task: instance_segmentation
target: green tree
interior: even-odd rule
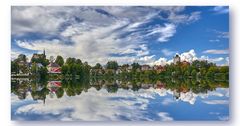
[[[19,73],[19,66],[17,62],[13,61],[11,61],[11,73]]]
[[[186,70],[184,73],[184,77],[185,75],[186,77],[190,76],[190,72]]]
[[[206,76],[210,78],[214,77],[214,72],[212,71],[208,71],[206,74]]]
[[[197,72],[194,68],[191,73],[191,74],[194,78],[197,74]]]
[[[40,67],[38,70],[39,76],[40,74],[40,79],[46,79],[48,74],[47,75],[48,71],[46,67]]]
[[[102,69],[102,67],[100,63],[98,63],[92,68],[97,69]]]
[[[82,65],[82,62],[79,58],[78,60],[77,58],[76,63]]]
[[[26,55],[22,54],[18,55],[18,59],[17,57],[18,61],[20,61],[27,62],[27,58]]]
[[[133,70],[135,70],[139,68],[140,70],[141,66],[137,63],[132,63],[134,64],[131,64]]]
[[[32,63],[31,70],[32,75],[33,74],[37,74],[37,67],[36,63]]]
[[[64,64],[64,60],[62,56],[58,55],[55,61],[55,63],[56,63],[60,66],[62,66]]]
[[[222,73],[228,73],[229,71],[229,66],[223,66],[219,68],[219,72]]]
[[[56,94],[57,98],[61,98],[64,94],[64,90],[61,88],[59,88],[56,92]]]
[[[47,57],[46,56],[42,54],[34,54],[39,56],[37,57],[36,57],[33,55],[31,59],[31,63],[40,63],[44,66],[47,66],[49,64],[49,60],[45,58]]]
[[[108,61],[106,65],[107,69],[112,69],[117,70],[118,68],[118,63],[115,61]]]
[[[129,67],[129,64],[123,64],[121,67],[125,69]]]
[[[61,71],[63,75],[69,74],[68,73],[68,65],[64,65],[61,67]]]
[[[69,57],[68,59],[67,57],[66,64],[68,64],[68,65],[76,63],[76,59],[74,58]]]

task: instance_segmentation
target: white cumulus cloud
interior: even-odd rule
[[[229,50],[228,49],[222,50],[210,49],[211,50],[207,50],[203,51],[203,53],[210,54],[228,54],[229,52]]]

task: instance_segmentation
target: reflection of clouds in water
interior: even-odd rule
[[[94,88],[90,88],[87,92],[83,92],[79,95],[73,97],[69,97],[65,95],[62,98],[58,99],[56,97],[52,98],[47,97],[45,106],[42,101],[32,102],[19,107],[15,107],[15,115],[17,120],[61,120],[65,121],[78,120],[94,121],[101,120],[101,121],[108,120],[154,120],[169,121],[174,120],[171,113],[162,112],[157,109],[153,112],[149,114],[148,106],[152,100],[156,100],[156,96],[171,96],[174,94],[172,91],[164,89],[158,89],[150,88],[145,90],[143,89],[136,91],[120,89],[115,93],[108,93],[106,89],[102,89],[98,91]],[[203,94],[198,95],[190,91],[191,92],[181,93],[180,94],[179,100],[193,104],[195,103],[197,97],[200,96],[200,98],[207,98],[207,96],[203,96]],[[161,105],[165,106],[176,103],[175,99],[167,97],[163,97],[162,101],[158,101]],[[228,104],[228,100],[203,100],[204,103],[209,104]],[[227,96],[227,90],[221,90],[221,94],[217,93],[209,93],[208,96],[212,95],[218,97]],[[17,104],[21,102],[15,95],[12,95],[12,105]],[[29,99],[30,95],[26,98]]]
[[[190,103],[190,104],[194,104],[197,96],[197,94],[196,94],[191,91],[185,93],[181,92],[180,91],[179,96],[178,100],[179,100]],[[167,94],[174,95],[174,92],[170,90],[167,90],[163,88],[160,89],[156,89],[150,88],[151,91],[158,94],[160,96],[166,96]],[[163,105],[167,105],[171,103],[175,103],[174,102],[172,99],[166,98],[168,99],[164,99],[162,103]]]
[[[201,93],[197,95],[204,99],[205,98],[212,96],[221,97],[229,97],[229,89],[227,88],[217,88],[216,91],[211,91],[207,93],[203,94]]]
[[[164,100],[163,98],[162,105],[168,105],[175,102],[173,99],[169,98],[165,98]]]
[[[211,96],[218,97],[229,97],[229,89],[222,88],[218,88],[218,89],[215,90],[217,91],[209,91],[209,92],[205,94],[201,93],[197,94],[191,91],[187,92],[183,93],[185,92],[181,92],[180,91],[179,96],[177,100],[184,101],[182,102],[187,102],[191,104],[194,104],[195,102],[197,97],[199,97],[203,99],[207,98]],[[164,89],[156,89],[154,90],[153,88],[153,92],[155,92],[161,96],[166,96],[168,94],[174,95],[174,93],[172,91]],[[174,101],[169,99],[164,99],[162,103],[164,105],[166,104],[167,105],[171,103],[174,103]]]
[[[181,93],[180,92],[180,96],[179,99],[185,102],[189,102],[190,104],[194,104],[196,100],[197,94],[194,93],[190,91],[191,92]]]
[[[220,115],[220,113],[218,112],[209,112],[210,115]]]
[[[160,121],[173,121],[173,118],[168,116],[170,115],[169,114],[165,112],[162,112],[158,113],[158,116],[161,117],[162,120]]]
[[[229,101],[227,100],[205,100],[201,102],[212,105],[220,104],[224,105],[224,104],[228,105],[229,103]]]
[[[43,116],[47,115],[51,115],[57,120],[85,120],[89,121],[98,120],[153,120],[149,117],[145,117],[147,106],[149,102],[149,99],[154,99],[154,93],[152,93],[152,89],[148,90],[140,90],[136,92],[128,90],[119,89],[117,93],[108,93],[104,88],[99,91],[95,90],[95,88],[89,88],[88,92],[84,92],[80,95],[72,97],[65,96],[60,99],[54,98],[46,98],[46,104],[38,103],[31,104],[18,108],[15,112],[19,115],[24,115],[31,114]],[[161,115],[159,120],[168,120],[172,117],[167,117],[168,113]]]
[[[20,98],[16,95],[11,94],[11,105],[14,106],[19,106],[19,104],[23,104],[23,103],[28,101],[32,101],[32,98],[30,92],[27,92],[26,98],[24,99],[18,99]]]
[[[164,89],[166,88],[162,88],[160,89],[153,89],[153,92],[155,92],[160,96],[166,96],[168,94],[166,93],[171,93],[171,91],[169,90]]]
[[[229,116],[227,115],[223,115],[219,112],[209,112],[210,115],[216,115],[219,120],[222,121],[228,121],[229,120]]]
[[[219,118],[218,116],[219,120],[224,121],[228,121],[229,120],[229,116],[219,116]]]
[[[224,97],[229,98],[229,88],[217,88],[216,91],[212,91],[207,93],[208,94],[199,94],[199,96],[203,99],[205,99],[209,97],[216,97],[220,98]],[[229,101],[227,98],[226,100],[220,99],[216,100],[212,99],[214,100],[202,100],[203,103],[210,105],[229,105]],[[220,120],[224,120],[225,119],[219,118]],[[227,118],[226,120],[228,120]]]
[[[18,101],[21,102],[21,101],[17,95],[15,95],[11,94],[11,101],[14,102]],[[26,98],[23,100],[28,100],[32,99],[31,94],[32,93],[28,92],[26,94]]]

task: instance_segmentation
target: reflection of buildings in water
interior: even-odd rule
[[[45,101],[46,97],[47,96],[43,95],[44,94],[40,91],[35,91],[37,92],[32,92],[32,96],[33,100],[41,100]]]
[[[61,87],[62,84],[61,81],[48,81],[47,87],[51,87],[49,88],[54,87]]]
[[[196,100],[197,94],[193,93],[192,91],[186,92],[180,92],[176,90],[173,91],[173,96],[177,101],[180,100],[185,102],[189,102],[190,104],[194,104]]]
[[[27,92],[31,91],[31,86],[29,84],[29,79],[19,78],[17,79],[11,80],[12,82],[11,88],[14,88],[11,90],[15,90],[15,92],[18,96],[19,99],[24,99],[26,98],[28,94]]]
[[[173,97],[177,100],[178,100],[180,96],[180,92],[176,91],[178,90],[173,90]]]
[[[48,81],[47,88],[49,89],[50,93],[50,97],[53,98],[54,97],[56,92],[62,85],[61,81]]]
[[[155,89],[156,88],[158,89],[165,88],[166,84],[161,82],[162,81],[157,81],[155,85],[153,85]]]
[[[181,100],[187,102],[191,103],[189,104],[194,104],[196,100],[197,94],[196,94],[191,91],[184,93],[181,92],[180,97]]]
[[[171,81],[172,83],[176,83],[176,79],[172,78]],[[176,71],[172,72],[172,74],[176,73],[174,72]]]
[[[123,83],[121,82],[123,81],[119,80],[114,81],[118,84],[116,85],[121,85]]]
[[[147,89],[151,88],[158,89],[165,89],[165,88],[169,89],[170,88],[171,90],[171,87],[168,87],[167,84],[164,83],[160,81],[156,81],[155,83],[151,83],[135,82],[128,81],[116,80],[112,81],[100,80],[95,80],[97,81],[92,81],[91,86],[89,87],[93,86],[97,88],[99,89],[97,90],[101,90],[98,88],[106,88],[106,86],[113,85],[117,86],[119,88],[128,89],[132,89],[132,91],[134,87],[134,91],[137,91],[137,89]],[[177,100],[179,96],[177,94],[178,92],[182,92],[185,93],[190,91],[189,87],[186,85],[179,85],[181,86],[177,86],[177,89],[175,88],[176,89],[175,94]]]
[[[182,85],[179,89],[180,92],[185,93],[189,92],[191,90],[187,87],[183,86]]]
[[[166,84],[161,82],[162,81],[157,81],[156,84],[153,84],[153,88],[154,88],[156,93],[160,96],[166,96],[167,94],[167,89],[165,88],[166,86]]]
[[[133,87],[133,85],[128,85],[128,89],[132,89]]]
[[[149,89],[150,87],[154,87],[154,84],[146,84],[142,83],[141,86],[142,89]]]
[[[111,92],[115,93],[120,88],[128,90],[138,91],[140,89],[149,89],[154,92],[158,94],[160,96],[166,96],[167,94],[171,94],[175,100],[180,100],[185,102],[189,102],[190,104],[194,104],[198,93],[200,92],[204,93],[208,93],[200,89],[208,90],[206,88],[202,87],[196,89],[189,86],[189,84],[179,83],[175,83],[175,85],[171,84],[167,85],[167,84],[160,81],[156,81],[155,83],[146,83],[135,80],[110,80],[96,79],[91,81],[90,80],[91,84],[85,82],[83,86],[82,83],[75,83],[77,84],[81,84],[81,85],[76,86],[78,85],[73,84],[74,86],[67,87],[65,86],[61,88],[61,92],[65,92],[66,94],[66,88],[70,90],[74,95],[79,95],[82,93],[76,93],[80,90],[87,91],[89,88],[94,87],[98,90],[104,88]],[[31,92],[32,96],[34,100],[43,100],[43,102],[48,94],[51,97],[57,96],[57,98],[59,94],[59,90],[62,85],[61,81],[48,81],[48,83],[39,83],[36,81],[32,81],[21,79],[16,82],[12,84],[16,95],[18,95],[19,99],[24,99],[28,96],[27,92]],[[199,92],[196,94],[194,93]],[[76,88],[78,89],[73,89]]]
[[[102,87],[102,85],[93,85],[93,86],[98,92]]]
[[[167,92],[168,90],[164,88],[156,88],[154,92],[158,94],[160,96],[166,96],[167,94]]]
[[[39,84],[36,84],[35,92],[36,91],[40,91],[45,87]]]
[[[26,98],[27,96],[27,91],[23,89],[19,89],[18,92],[18,98],[22,100]]]
[[[30,78],[11,78],[11,81],[19,81],[19,83],[22,83],[22,81],[30,81]]]

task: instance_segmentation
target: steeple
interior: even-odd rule
[[[45,52],[45,48],[44,47],[43,53],[43,57],[46,58]]]
[[[181,60],[179,55],[177,53],[174,58],[173,56],[173,60],[174,64],[178,64],[176,63],[181,61]]]
[[[45,48],[43,51],[43,55],[45,55]]]

